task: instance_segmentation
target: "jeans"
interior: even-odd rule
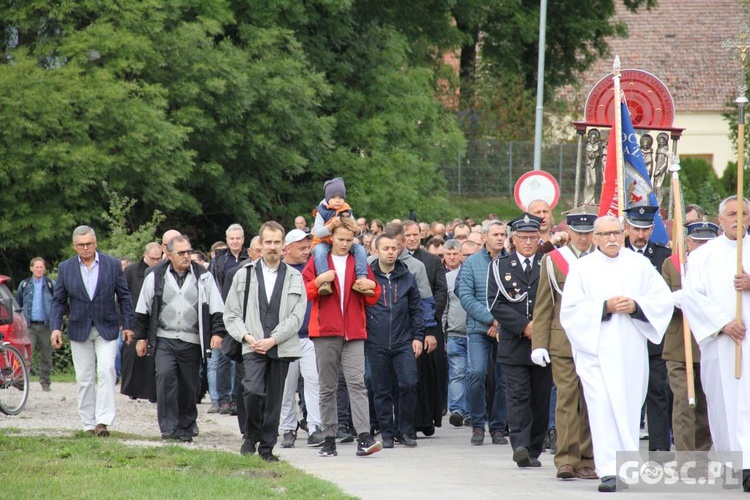
[[[121,329],[117,338],[117,350],[115,362],[116,378],[119,380],[121,377],[121,368],[122,364],[121,360],[122,356],[122,351],[124,343],[123,334]]]
[[[382,436],[393,438],[398,434],[410,436],[414,434],[414,415],[417,402],[417,365],[411,344],[407,344],[393,349],[367,347],[367,356],[371,371],[371,378],[374,404]],[[394,405],[397,413],[397,417],[394,423]],[[396,387],[394,391],[394,380]]]
[[[555,412],[557,400],[557,391],[554,383],[552,386],[550,400],[549,416],[548,427],[553,429],[555,426]]]
[[[229,403],[233,390],[233,373],[231,360],[224,355],[220,349],[213,349],[212,354],[207,363],[207,376],[209,388],[209,392],[212,403]]]
[[[447,342],[447,349],[449,373],[448,394],[448,411],[451,413],[457,413],[463,416],[468,416],[469,412],[467,397],[467,385],[468,381],[466,376],[467,360],[467,337],[449,336]]]
[[[313,249],[313,257],[315,265],[316,276],[329,270],[328,261],[328,256],[331,250],[331,246],[324,242],[316,244]],[[363,277],[367,277],[368,273],[367,254],[363,246],[359,244],[353,244],[349,252],[355,257],[355,274],[357,278]]]
[[[467,337],[467,386],[470,417],[474,428],[484,428],[487,424],[491,433],[498,430],[505,432],[508,426],[506,397],[507,389],[507,384],[501,364],[496,360],[497,341],[482,333],[469,333]],[[494,389],[490,394],[487,390],[488,366],[494,366],[494,379]],[[489,418],[487,409],[490,405]]]

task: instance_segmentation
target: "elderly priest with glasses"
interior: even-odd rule
[[[597,472],[602,481],[598,489],[602,492],[616,491],[617,486],[616,455],[618,451],[638,451],[640,410],[645,399],[648,385],[649,369],[647,342],[660,343],[672,316],[674,304],[671,292],[663,279],[650,262],[624,246],[624,237],[622,223],[615,217],[605,216],[597,219],[594,229],[594,242],[599,250],[572,263],[562,296],[560,320],[570,341],[577,372],[582,382],[584,395],[588,409]]]

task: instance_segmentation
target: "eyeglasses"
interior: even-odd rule
[[[185,257],[190,256],[193,250],[191,249],[187,250],[181,251],[176,251],[170,252],[171,254],[176,255],[181,257]]]
[[[91,242],[87,243],[77,243],[76,242],[75,247],[79,249],[84,249],[95,246],[96,242]]]
[[[522,236],[516,235],[515,237],[518,241],[523,242],[532,242],[537,241],[539,240],[539,236],[533,236],[535,235],[529,236]]]
[[[596,233],[594,235],[601,236],[606,239],[607,239],[613,236],[618,237],[622,235],[624,231],[620,230],[615,230],[617,231],[604,231]]]

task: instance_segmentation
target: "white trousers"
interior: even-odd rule
[[[71,341],[72,357],[76,374],[78,405],[78,410],[83,422],[83,430],[93,430],[97,424],[112,425],[115,418],[115,388],[116,380],[115,361],[117,350],[117,340],[108,341],[102,338],[96,328],[92,327],[89,337],[85,342]],[[94,386],[98,375],[98,387]]]
[[[319,383],[314,345],[309,338],[301,338],[300,343],[302,350],[301,358],[289,364],[289,368],[285,383],[280,418],[282,432],[297,429],[296,394],[300,373],[304,380],[304,394],[307,413],[307,421],[310,434],[314,431],[313,427],[321,429],[319,402]]]

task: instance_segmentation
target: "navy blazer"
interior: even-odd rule
[[[82,278],[78,255],[59,264],[57,281],[52,300],[50,330],[61,330],[64,312],[69,309],[67,334],[70,340],[81,342],[88,339],[92,326],[96,327],[102,338],[106,340],[114,340],[118,337],[121,325],[124,330],[132,330],[134,321],[133,307],[127,283],[119,259],[97,252],[99,259],[99,276],[93,299],[89,298]],[[119,303],[119,315],[117,305]]]

